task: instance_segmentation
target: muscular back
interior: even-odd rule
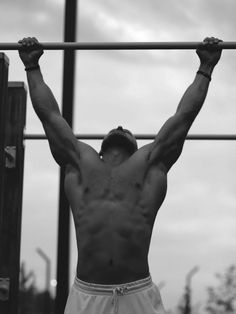
[[[79,168],[67,165],[65,180],[65,190],[70,203],[74,219],[78,250],[78,261],[77,276],[81,279],[89,282],[109,284],[113,284],[137,280],[149,275],[148,263],[147,259],[153,226],[157,212],[163,201],[166,193],[166,173],[159,165],[150,165],[148,159],[149,145],[142,148],[118,166],[112,167],[101,160],[96,152],[91,150],[81,158]]]

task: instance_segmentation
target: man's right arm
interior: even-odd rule
[[[66,120],[62,117],[57,103],[50,89],[44,81],[40,68],[38,65],[38,61],[43,52],[37,40],[33,38],[28,38],[21,41],[22,47],[19,52],[22,60],[26,68],[29,90],[32,103],[35,111],[42,123],[48,140],[53,157],[60,166],[65,166],[68,164],[72,164],[76,169],[79,165],[79,162],[81,151],[85,150],[88,145],[82,143],[77,140]]]
[[[57,163],[61,166],[63,166],[69,163],[73,164],[77,168],[80,156],[79,144],[70,127],[66,121],[61,115],[58,105],[50,89],[44,81],[41,73],[40,68],[32,71],[27,71],[27,77],[29,88],[30,95],[33,106],[36,113],[43,125],[46,135],[47,136],[52,154]]]

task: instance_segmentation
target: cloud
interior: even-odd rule
[[[18,1],[10,0],[8,1],[0,1],[0,9],[1,15],[0,24],[2,32],[1,41],[6,41],[8,42],[13,41],[15,42],[24,37],[33,36],[38,37],[42,41],[53,41],[62,39],[63,29],[63,6],[56,5],[50,1],[45,0],[40,2],[35,0],[30,1],[24,0]]]
[[[217,34],[224,35],[229,40],[234,33],[235,25],[234,13],[236,6],[233,0],[223,2],[219,0],[215,1],[184,1],[178,2],[171,0],[161,2],[153,0],[143,1],[110,1],[108,2],[103,0],[97,1],[88,0],[80,2],[80,15],[82,19],[84,14],[89,21],[86,25],[96,24],[96,26],[94,34],[104,34],[113,38],[113,41],[120,40],[126,40],[135,41],[138,35],[140,40],[171,41],[180,40],[201,40],[203,36],[217,36]],[[80,33],[82,37],[86,38],[87,28],[81,23]]]
[[[187,27],[192,19],[189,16],[185,7],[178,4],[174,1],[166,1],[165,3],[154,1],[123,1],[119,2],[113,1],[108,2],[104,1],[87,1],[86,6],[87,10],[93,11],[94,16],[98,21],[101,16],[106,20],[107,15],[107,21],[112,21],[114,22],[109,24],[116,27],[110,27],[108,31],[114,31],[119,22],[121,28],[126,26],[127,30],[133,27],[134,30],[142,30],[143,34],[151,32],[155,37],[162,37],[170,32],[166,31],[167,26],[173,25],[175,28],[179,28]],[[114,32],[113,36],[119,35],[123,38],[124,33],[120,32]],[[133,39],[128,35],[133,33],[128,31],[125,38],[129,37],[129,41]],[[81,5],[81,11],[83,11],[83,2]],[[171,4],[171,10],[169,9]],[[148,41],[151,38],[147,38]]]
[[[225,2],[219,1],[184,1],[178,2],[170,0],[164,2],[160,2],[152,0],[146,1],[123,1],[119,2],[113,1],[91,1],[80,1],[79,36],[79,40],[84,41],[187,41],[201,41],[207,36],[218,36],[226,40],[233,40],[235,25],[235,20],[233,14],[236,4],[231,0]],[[162,51],[152,53],[149,51],[144,54],[140,53],[140,60],[150,61],[150,65],[159,60],[159,64],[168,65],[173,67],[173,59],[179,64],[186,64],[186,53],[184,53],[182,58],[167,59],[167,53]],[[126,56],[128,63],[137,59],[135,55],[118,52],[111,54],[107,53],[105,57],[118,57],[124,61]],[[229,76],[225,75],[226,80]],[[232,58],[236,63],[235,58]]]
[[[215,1],[214,0],[206,1],[201,0],[197,2],[192,1],[193,6],[193,10],[195,10],[196,14],[196,18],[201,19],[201,23],[198,23],[200,27],[204,25],[209,29],[215,32],[210,36],[215,36],[218,34],[225,37],[221,39],[229,40],[233,40],[234,36],[234,31],[236,24],[234,16],[234,12],[236,8],[236,3],[232,0],[227,0],[223,2],[219,0]]]

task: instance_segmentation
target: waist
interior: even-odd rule
[[[98,284],[90,283],[83,281],[76,277],[74,283],[74,288],[75,288],[81,291],[89,294],[114,295],[114,291],[118,294],[122,295],[137,292],[152,286],[153,283],[150,275],[148,277],[143,279],[131,282],[115,285],[110,285]]]

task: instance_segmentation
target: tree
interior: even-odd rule
[[[215,314],[231,314],[236,313],[236,265],[232,265],[227,268],[223,274],[215,274],[219,284],[215,287],[208,287],[208,297],[206,309],[208,313]]]

